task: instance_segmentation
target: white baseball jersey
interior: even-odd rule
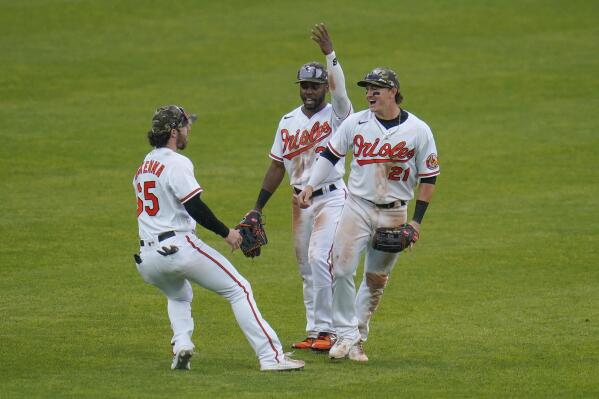
[[[337,224],[346,196],[346,190],[343,178],[345,171],[344,162],[339,162],[336,166],[321,184],[324,193],[316,197],[312,207],[308,209],[301,209],[296,198],[292,198],[292,223],[295,252],[299,270],[302,279],[304,303],[306,311],[306,331],[309,337],[316,338],[319,333],[332,333],[332,273],[328,261]],[[313,165],[319,153],[325,149],[330,137],[352,111],[352,106],[346,92],[344,75],[334,51],[326,56],[331,96],[331,103],[310,118],[303,113],[300,106],[282,117],[278,126],[270,153],[272,159],[283,163],[290,180],[290,184],[298,189],[302,189],[309,179]],[[330,191],[327,186],[334,183],[337,190]]]
[[[192,162],[186,157],[166,147],[162,147],[149,152],[134,176],[133,183],[137,198],[137,211],[140,239],[149,240],[166,231],[190,232],[195,230],[196,224],[195,220],[189,216],[183,204],[195,195],[203,191],[195,177]]]
[[[431,130],[426,123],[409,112],[406,121],[387,130],[370,110],[364,110],[349,116],[342,124],[328,143],[328,147],[336,156],[343,157],[349,148],[354,149],[349,180],[349,190],[352,194],[378,204],[385,204],[400,200],[410,201],[414,196],[413,189],[419,178],[435,176],[440,173],[436,147]]]
[[[168,298],[167,309],[173,334],[171,341],[175,353],[184,348],[195,348],[192,339],[194,324],[191,312],[193,293],[191,281],[224,297],[230,304],[239,325],[259,359],[262,368],[276,367],[285,360],[281,343],[275,332],[262,317],[254,300],[251,285],[222,254],[210,247],[194,234],[196,223],[187,213],[183,204],[202,190],[194,175],[192,161],[167,147],[155,149],[148,154],[136,172],[133,183],[137,198],[137,211],[139,227],[139,235],[142,240],[137,267],[138,271],[145,281],[158,287]],[[164,256],[157,251],[157,235],[174,230],[175,234],[163,239],[159,245],[178,248],[176,252]]]
[[[334,114],[332,104],[327,104],[323,109],[310,118],[303,113],[300,106],[282,117],[277,128],[273,145],[270,152],[270,158],[282,162],[290,178],[290,185],[302,189],[309,179],[311,168],[319,153],[324,150],[334,130],[338,128],[347,115],[340,117]],[[343,162],[338,162],[334,169],[323,183],[323,185],[336,182],[345,175],[345,166]]]

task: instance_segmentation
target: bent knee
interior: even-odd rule
[[[343,267],[336,264],[335,264],[333,268],[333,275],[334,279],[346,279],[353,278],[355,271],[352,267]]]
[[[329,264],[330,258],[330,249],[318,249],[310,250],[308,258],[311,265],[315,266],[319,266],[327,268]]]
[[[334,254],[332,260],[332,266],[333,276],[336,278],[353,277],[356,271],[358,265],[359,259],[351,256],[347,256],[343,254]]]
[[[365,274],[366,280],[366,284],[371,291],[378,290],[382,290],[386,287],[388,280],[389,275],[385,273],[366,272]]]
[[[220,290],[217,293],[225,298],[230,302],[234,302],[240,299],[245,298],[248,296],[252,296],[252,288],[249,282],[242,278],[237,280],[227,287]]]

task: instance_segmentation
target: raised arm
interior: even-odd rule
[[[336,116],[341,120],[345,119],[351,112],[352,106],[346,90],[344,74],[340,64],[337,59],[330,36],[326,27],[322,22],[314,26],[311,37],[319,46],[321,50],[326,57],[329,84],[329,88],[331,92],[331,103]]]

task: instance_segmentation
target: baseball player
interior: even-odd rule
[[[331,310],[332,302],[332,276],[328,260],[336,227],[347,193],[344,181],[344,162],[338,162],[313,190],[314,204],[310,209],[300,209],[296,196],[308,181],[316,155],[325,148],[333,132],[352,111],[352,106],[346,92],[344,75],[335,53],[331,39],[324,24],[317,24],[312,31],[312,37],[326,57],[327,68],[315,61],[302,65],[297,74],[300,98],[303,104],[281,117],[270,153],[271,163],[267,171],[254,209],[261,211],[280,184],[287,170],[292,192],[292,219],[295,251],[301,277],[303,281],[303,292],[307,323],[307,338],[291,346],[296,349],[311,349],[319,351],[329,351],[334,341]],[[325,94],[330,90],[332,95],[331,104],[325,102]]]
[[[202,241],[195,233],[196,222],[224,238],[233,250],[238,249],[242,238],[237,230],[226,227],[211,211],[201,199],[202,188],[195,178],[193,164],[189,159],[178,152],[186,147],[192,122],[197,117],[187,114],[180,106],[171,105],[158,108],[153,116],[151,129],[148,133],[149,142],[155,148],[149,152],[135,173],[133,184],[137,199],[137,213],[140,241],[140,253],[134,255],[138,270],[144,280],[160,289],[168,298],[168,313],[173,333],[171,344],[173,348],[172,369],[189,370],[194,347],[191,337],[194,329],[194,322],[191,315],[192,289],[190,282],[194,282],[220,295],[230,302],[237,322],[257,355],[261,371],[278,371],[300,369],[304,367],[304,361],[292,359],[283,352],[281,344],[275,332],[262,317],[254,300],[250,284],[225,257]]]
[[[337,334],[337,341],[328,353],[331,358],[343,358],[348,355],[350,359],[357,361],[368,361],[362,345],[369,335],[369,322],[380,301],[390,273],[399,254],[375,250],[372,246],[373,231],[380,227],[395,227],[407,222],[407,202],[414,197],[414,187],[420,183],[413,217],[410,223],[418,233],[425,212],[434,192],[436,177],[440,172],[435,142],[431,131],[427,124],[414,115],[401,108],[402,96],[397,75],[389,68],[376,68],[357,84],[366,88],[367,109],[356,113],[347,118],[333,136],[313,168],[313,173],[304,189],[297,197],[301,207],[310,206],[314,191],[313,187],[319,187],[351,147],[353,155],[349,180],[349,192],[336,233],[333,250],[334,289],[333,302],[333,324]],[[357,296],[353,279],[362,252],[365,252],[364,275]]]

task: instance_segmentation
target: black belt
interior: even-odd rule
[[[404,206],[408,203],[406,201],[402,200],[400,200],[385,204],[377,204],[369,200],[365,199],[365,200],[369,202],[375,206],[379,208],[386,209],[390,209],[396,207],[398,203],[402,205],[400,206]]]
[[[175,232],[173,231],[167,231],[169,232],[164,232],[158,235],[158,240],[159,242],[163,241],[167,239],[175,236]],[[144,240],[140,240],[140,246],[144,246],[145,245]]]
[[[312,197],[316,197],[324,194],[324,192],[322,188],[314,191],[313,190]],[[334,184],[330,184],[328,187],[330,192],[337,190],[337,188]],[[298,194],[302,191],[295,187],[293,187],[296,194]]]

